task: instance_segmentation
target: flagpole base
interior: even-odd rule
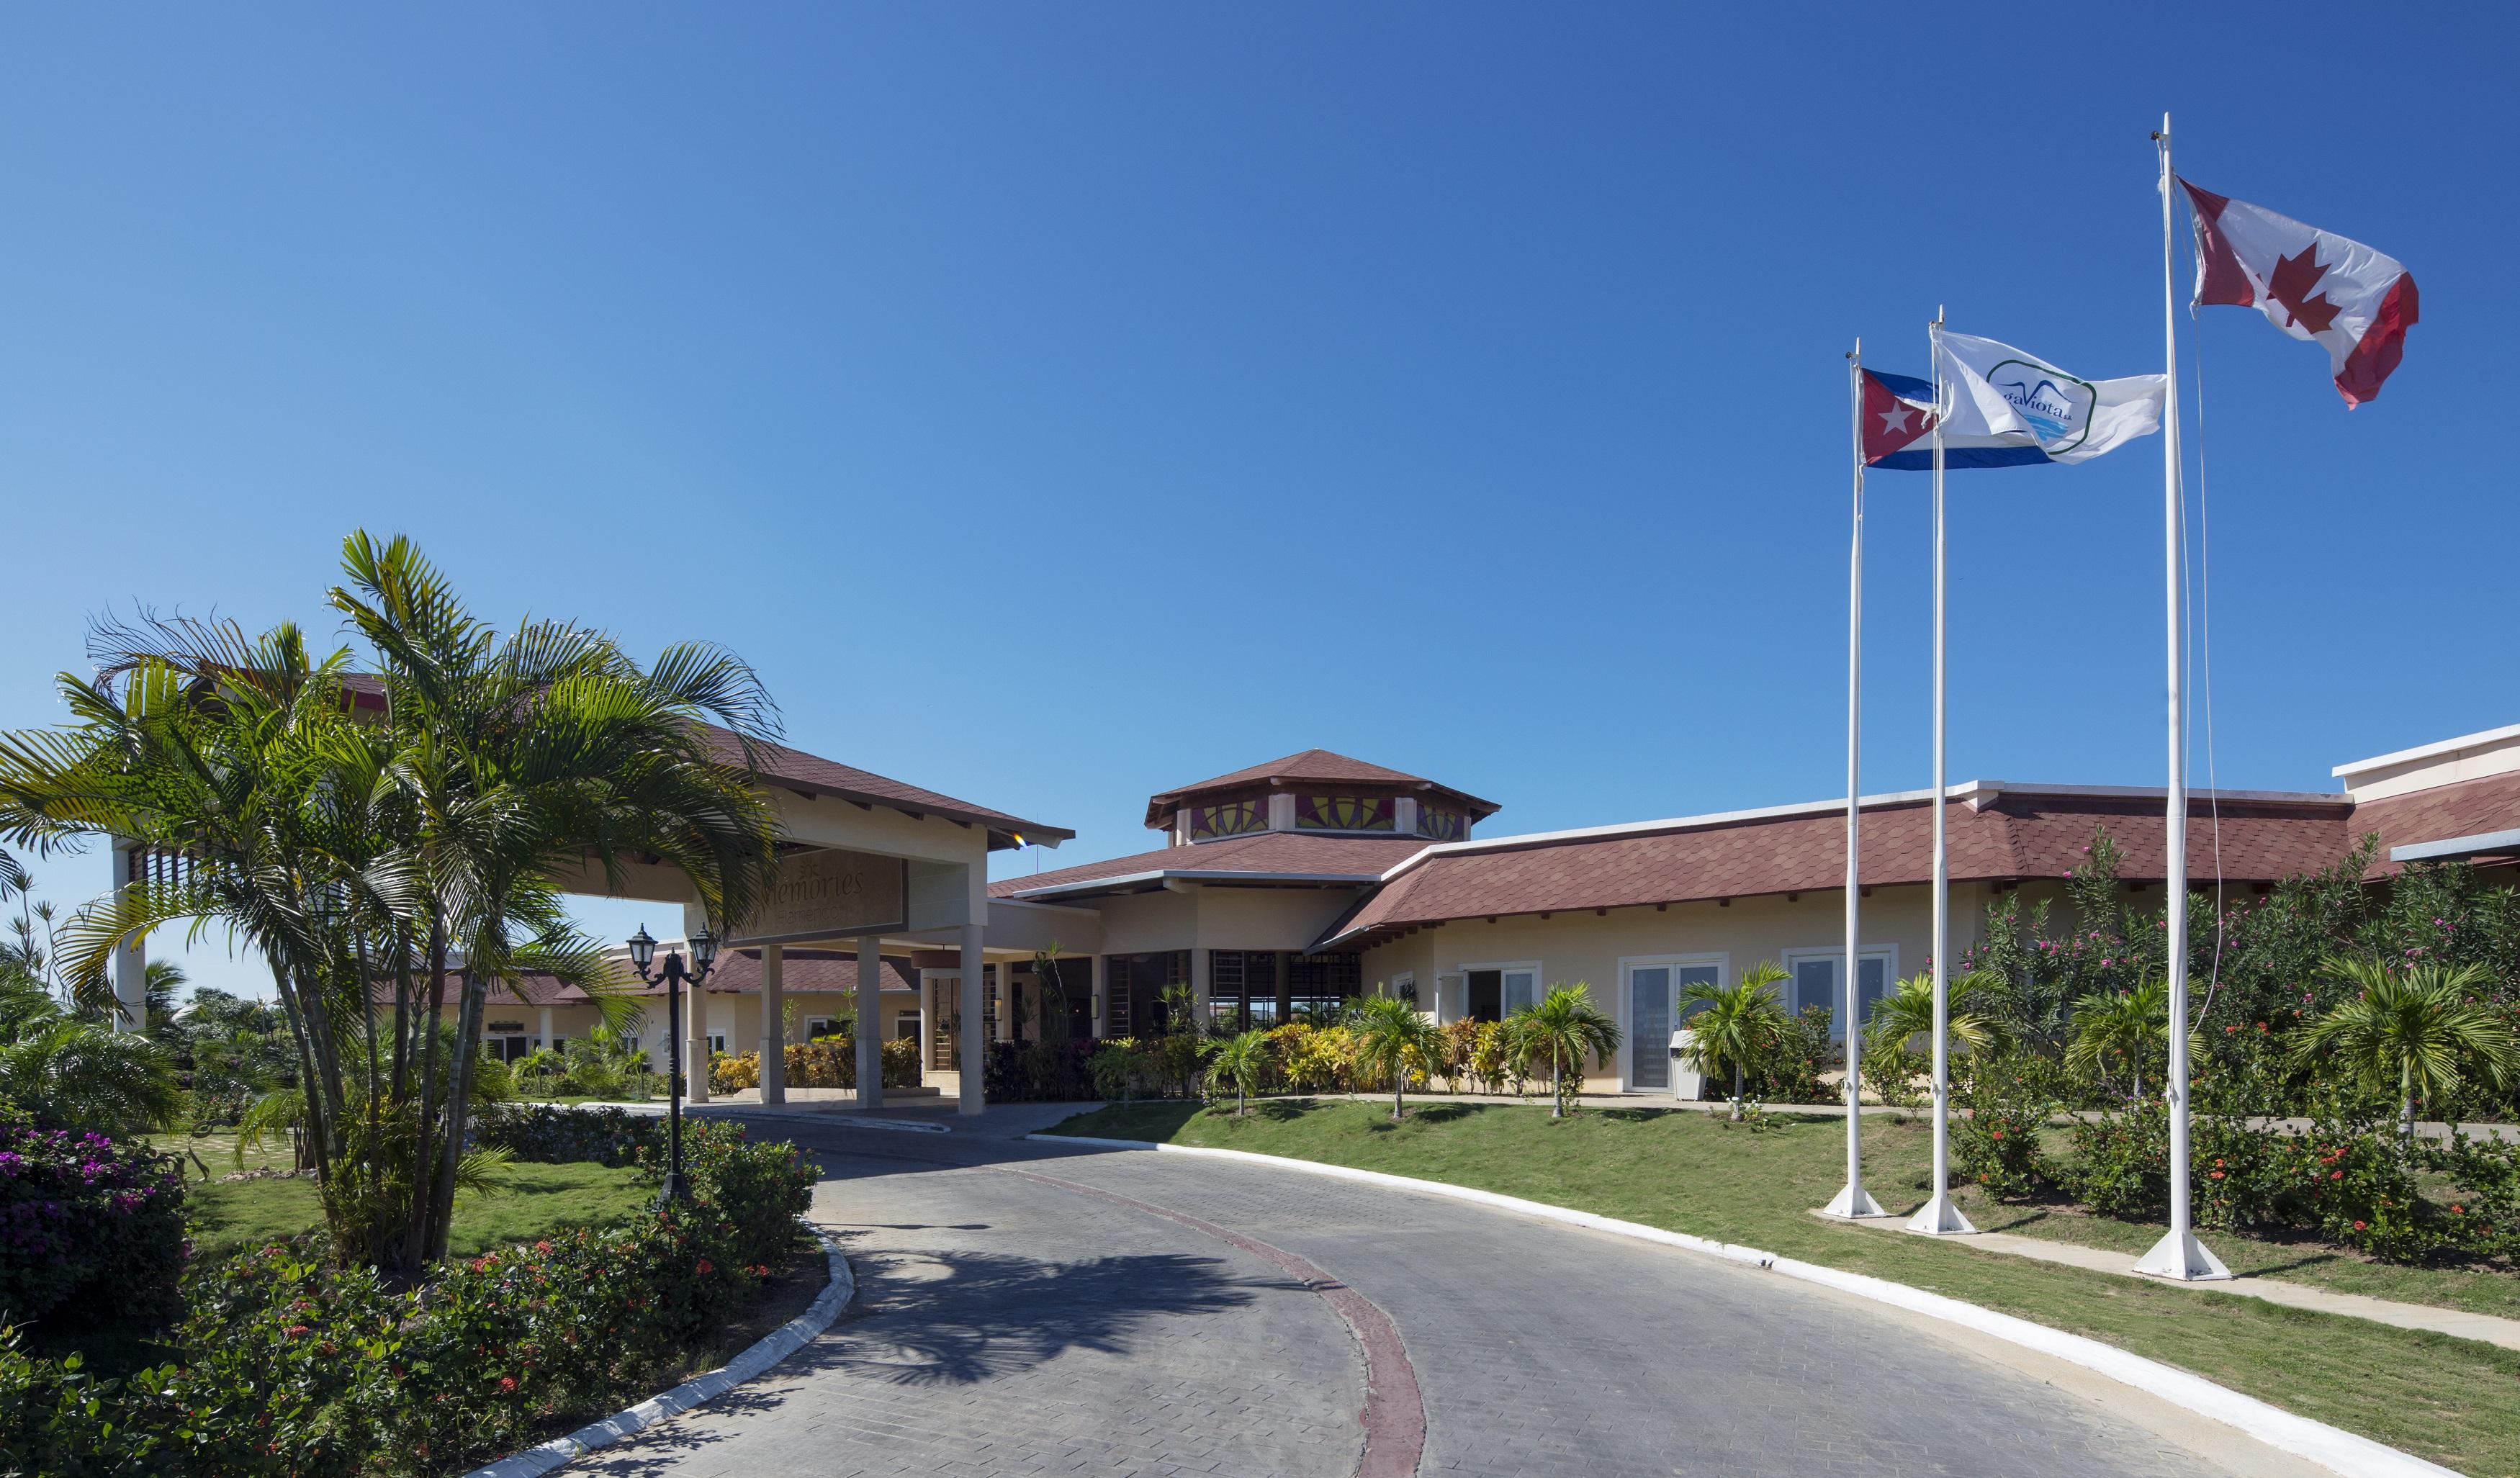
[[[1893,1215],[1881,1208],[1859,1183],[1849,1182],[1828,1204],[1816,1214],[1839,1220],[1886,1219]]]
[[[2228,1280],[2233,1276],[2225,1265],[2189,1232],[2169,1232],[2134,1266],[2136,1273],[2177,1281]]]
[[[1979,1232],[1951,1199],[1947,1191],[1937,1191],[1906,1224],[1904,1231],[1924,1235],[1973,1235]]]

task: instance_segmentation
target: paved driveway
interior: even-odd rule
[[[611,1475],[1093,1474],[1385,1475],[1409,1474],[2067,1475],[2078,1478],[2300,1470],[2281,1457],[2211,1431],[2191,1442],[2177,1418],[2054,1385],[1902,1316],[1727,1264],[1485,1208],[1260,1167],[1143,1153],[1065,1150],[971,1135],[885,1134],[783,1121],[774,1128],[823,1152],[816,1217],[841,1236],[859,1276],[859,1302],[822,1337],[759,1382],[582,1465]]]

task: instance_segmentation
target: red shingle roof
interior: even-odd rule
[[[1146,825],[1159,829],[1184,802],[1200,796],[1301,782],[1391,787],[1427,792],[1450,799],[1480,819],[1495,813],[1501,806],[1429,780],[1315,747],[1279,759],[1162,792],[1149,797]]]
[[[763,777],[803,791],[832,795],[863,804],[877,804],[918,816],[931,816],[989,829],[991,847],[1013,846],[1016,832],[1029,840],[1054,842],[1072,838],[1073,830],[1033,822],[933,792],[773,742],[755,745],[755,761]],[[733,733],[708,725],[711,743],[728,764],[743,764],[742,748]]]
[[[2364,802],[2354,810],[2350,831],[2356,841],[2367,830],[2380,833],[2380,849],[2367,876],[2394,875],[2402,867],[2387,860],[2390,847],[2477,835],[2520,828],[2520,774],[2512,772]]]
[[[1073,838],[1073,830],[1025,820],[828,760],[782,744],[763,742],[755,744],[753,758],[762,776],[806,792],[833,795],[863,804],[878,804],[918,816],[933,815],[955,822],[984,826],[991,831],[991,848],[1013,846],[1015,832],[1030,840],[1056,842]],[[356,707],[382,709],[386,697],[382,680],[371,674],[345,674],[341,682]],[[743,746],[733,732],[715,724],[701,724],[714,751],[725,764],[745,764]]]
[[[1433,851],[1375,892],[1327,936],[1350,947],[1401,929],[1449,919],[1842,888],[1846,870],[1843,808],[1798,808],[1785,815],[1722,818],[1523,842],[1503,838]],[[2121,874],[2131,880],[2160,879],[2166,873],[2163,819],[2158,799],[1999,790],[1982,809],[1958,801],[1947,808],[1951,877],[1958,881],[2061,877],[2081,861],[2095,827],[2104,826],[2123,853]],[[2274,880],[2332,865],[2347,848],[2349,801],[2341,797],[2273,802],[2223,800],[2219,809],[2222,874],[2229,880]],[[1931,877],[1931,810],[1928,800],[1903,800],[1865,806],[1862,873],[1867,884],[1925,882]],[[2217,824],[2200,800],[2187,826],[2190,872],[2212,868]]]
[[[1019,899],[1036,895],[1086,892],[1152,886],[1167,873],[1193,879],[1203,874],[1351,881],[1364,886],[1428,844],[1419,838],[1263,832],[1212,842],[1177,846],[1034,875],[1003,879],[990,884],[991,897]]]

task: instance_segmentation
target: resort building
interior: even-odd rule
[[[1627,1047],[1587,1080],[1593,1093],[1670,1094],[1677,1081],[1667,1048],[1679,994],[1695,981],[1723,983],[1761,960],[1782,964],[1787,1008],[1834,1004],[1842,987],[1845,803],[1840,799],[1551,832],[1495,833],[1500,805],[1444,783],[1318,749],[1152,793],[1143,819],[1160,844],[1128,856],[982,884],[983,850],[1073,835],[785,749],[765,772],[800,852],[818,844],[907,858],[906,916],[830,939],[732,944],[720,953],[691,1027],[698,1047],[742,1053],[864,1019],[883,1038],[917,1038],[929,1082],[976,1106],[979,1085],[964,1051],[982,1042],[1152,1033],[1179,1008],[1239,1025],[1267,1025],[1374,992],[1413,1000],[1440,1022],[1500,1018],[1557,983],[1585,981],[1620,1023]],[[2195,791],[2187,843],[2193,887],[2234,901],[2342,861],[2366,832],[2379,836],[2373,881],[2417,859],[2459,857],[2502,867],[2520,858],[2520,725],[2336,767],[2337,792]],[[2120,849],[2123,886],[2156,894],[2164,879],[2164,793],[2157,788],[1971,781],[1951,787],[1948,812],[1954,950],[1976,944],[1988,905],[2008,893],[2054,900],[2101,828]],[[1930,792],[1868,795],[1863,803],[1861,1000],[1930,964]],[[504,1054],[586,1037],[598,1014],[579,993],[529,982],[491,997],[487,1025]],[[866,1018],[855,1015],[862,970],[880,980]],[[643,1032],[661,1034],[664,1012],[651,988]]]

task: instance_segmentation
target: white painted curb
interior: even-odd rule
[[[814,1234],[827,1253],[831,1281],[806,1312],[753,1344],[721,1367],[698,1376],[601,1421],[472,1471],[465,1478],[538,1478],[569,1463],[590,1452],[612,1445],[655,1423],[717,1398],[735,1386],[761,1374],[827,1328],[855,1295],[853,1273],[835,1241],[817,1228]]]
[[[1952,1322],[2085,1367],[2190,1411],[2231,1425],[2263,1443],[2351,1478],[2462,1478],[2456,1471],[2281,1409],[2117,1347],[1931,1292],[1727,1243],[1465,1187],[1292,1158],[1238,1150],[1038,1133],[1025,1136],[1029,1141],[1154,1151],[1249,1162],[1465,1201],[1726,1259]]]

